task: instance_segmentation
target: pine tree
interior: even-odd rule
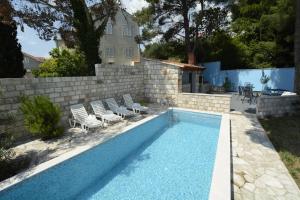
[[[23,55],[21,50],[21,46],[18,42],[17,35],[17,27],[11,16],[11,11],[10,13],[11,7],[9,1],[3,1],[0,5],[1,6],[0,13],[0,78],[17,78],[22,77],[25,73],[23,62]]]
[[[14,23],[10,24],[7,24],[0,22],[0,73],[0,77],[3,78],[17,78],[22,77],[25,73],[25,71],[23,65],[23,55],[21,51],[21,46],[18,42],[17,37],[16,39],[17,33],[17,28],[15,24]]]

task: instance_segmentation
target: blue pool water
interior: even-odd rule
[[[177,110],[173,110],[147,122],[111,140],[45,171],[0,193],[0,199],[94,199],[115,200],[166,199],[179,200],[208,199],[215,157],[221,118],[220,116],[195,113]]]

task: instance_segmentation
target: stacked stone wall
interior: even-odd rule
[[[175,99],[177,95],[182,89],[181,79],[182,79],[181,73],[181,69],[176,66],[170,64],[166,64],[159,61],[151,60],[144,60],[144,79],[145,97],[151,102],[160,103],[161,100],[168,98]]]
[[[16,137],[25,137],[29,136],[25,131],[23,125],[23,117],[19,109],[20,103],[20,97],[24,95],[29,96],[46,95],[55,103],[59,104],[62,110],[63,114],[62,122],[67,125],[69,114],[70,116],[70,105],[81,103],[83,103],[90,112],[91,110],[89,104],[90,101],[97,100],[101,100],[106,98],[113,97],[122,104],[122,94],[130,93],[134,99],[139,100],[144,97],[143,70],[143,66],[97,65],[96,68],[96,76],[84,77],[64,77],[42,78],[34,78],[30,79],[20,78],[16,78],[0,79],[1,96],[0,99],[0,114],[11,112],[15,114],[16,120],[16,124],[13,131]]]
[[[89,103],[94,100],[103,100],[110,97],[114,97],[120,104],[123,104],[122,95],[127,93],[131,94],[135,101],[144,99],[152,103],[160,103],[164,100],[169,100],[170,105],[206,111],[223,112],[229,112],[230,108],[230,95],[213,95],[194,93],[183,93],[182,78],[183,70],[179,67],[171,64],[167,64],[159,61],[145,60],[142,64],[134,66],[118,65],[96,65],[96,76],[84,77],[64,77],[42,78],[18,78],[0,79],[1,96],[0,99],[0,114],[11,112],[15,114],[16,118],[16,125],[12,128],[16,138],[24,138],[29,137],[23,126],[23,117],[19,109],[20,105],[20,97],[25,95],[30,97],[40,95],[48,96],[52,102],[59,104],[62,110],[63,114],[62,122],[67,126],[70,115],[70,105],[81,103],[91,112]]]
[[[230,111],[230,107],[231,95],[221,95],[211,94],[191,93],[179,93],[176,99],[176,106],[179,107],[193,109],[205,111],[208,111],[222,113],[227,113]]]
[[[300,108],[300,97],[298,96],[262,96],[258,98],[257,107],[257,115],[259,118],[272,117],[279,117],[287,115],[299,114]]]

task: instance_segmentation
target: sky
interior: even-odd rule
[[[19,41],[22,46],[22,51],[30,54],[34,56],[43,57],[49,57],[49,51],[54,48],[55,48],[55,43],[54,41],[50,41],[40,40],[37,33],[34,29],[25,26],[25,29],[23,33],[19,28],[18,31],[18,36]],[[147,4],[144,0],[122,0],[122,3],[129,13],[133,13],[138,10],[148,5]]]

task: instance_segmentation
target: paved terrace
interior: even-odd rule
[[[233,175],[233,195],[236,200],[242,199],[244,200],[251,199],[260,200],[276,199],[295,200],[300,199],[300,191],[284,165],[280,159],[278,154],[270,142],[261,126],[254,115],[249,115],[231,114],[232,153]],[[31,164],[33,166],[59,156],[81,146],[90,145],[103,142],[117,135],[116,133],[121,131],[127,126],[134,123],[139,120],[148,116],[159,112],[165,109],[157,105],[151,105],[151,111],[149,114],[137,117],[130,120],[125,120],[116,124],[98,130],[90,133],[81,133],[80,128],[69,129],[67,134],[62,138],[58,140],[46,141],[36,140],[14,148],[19,155],[25,152],[34,158]]]
[[[281,160],[278,154],[269,140],[265,132],[258,121],[255,115],[248,114],[250,115],[231,114],[232,151],[233,171],[233,183],[234,199],[237,200],[243,199],[244,200],[282,200],[300,200],[300,192],[296,184],[289,173],[287,169]]]

